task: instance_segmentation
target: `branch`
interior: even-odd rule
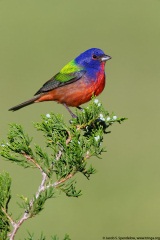
[[[64,178],[59,181],[58,181],[53,184],[49,184],[45,186],[46,182],[48,179],[47,174],[44,172],[42,170],[38,164],[35,165],[41,170],[42,176],[42,180],[37,192],[35,196],[35,199],[30,200],[29,205],[30,210],[33,206],[36,198],[37,199],[38,199],[41,193],[45,191],[47,189],[51,187],[55,188],[56,187],[61,184],[65,182],[69,179],[73,177],[75,175],[72,173],[68,175],[68,176]],[[20,220],[16,223],[15,223],[9,215],[3,210],[6,215],[11,223],[13,227],[13,231],[8,235],[10,240],[14,240],[16,234],[21,225],[28,219],[31,217],[31,216],[28,211],[26,211]],[[35,163],[34,159],[31,158],[30,159],[28,155],[27,158],[28,159]]]
[[[25,158],[31,162],[42,172],[43,172],[43,170],[39,164],[29,155],[24,152],[22,152],[22,154]]]
[[[29,214],[26,212],[25,212],[22,218],[14,225],[14,229],[13,230],[8,236],[10,240],[14,240],[16,234],[18,230],[24,221],[28,219],[29,218]]]
[[[68,135],[68,139],[66,141],[66,145],[70,144],[69,143],[72,139],[70,131],[67,130]]]
[[[11,223],[13,227],[13,231],[8,235],[10,239],[10,240],[14,240],[14,238],[18,230],[23,223],[25,221],[31,217],[28,211],[25,211],[25,212],[21,219],[16,223],[8,216],[7,216]],[[46,188],[45,189],[45,184],[47,179],[47,175],[42,170],[42,180],[40,185],[36,194],[36,198],[37,200],[41,192],[43,192]],[[34,199],[32,199],[29,204],[29,206],[31,209],[34,203]],[[28,160],[32,160],[35,164],[35,161],[31,158]],[[38,167],[36,163],[36,165],[40,170],[42,169]],[[6,212],[5,214],[7,215]],[[28,159],[28,155],[27,158]]]
[[[58,181],[53,184],[52,184],[48,187],[52,187],[50,186],[55,187],[59,187],[57,186],[65,182],[71,178],[76,174],[74,173],[70,173],[69,175],[62,179]]]

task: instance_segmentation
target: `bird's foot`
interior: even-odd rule
[[[79,106],[77,108],[81,111],[85,110]]]
[[[73,113],[71,113],[72,118],[77,118],[77,116]]]
[[[72,117],[73,118],[77,118],[77,117],[69,108],[64,102],[63,104],[68,111]]]

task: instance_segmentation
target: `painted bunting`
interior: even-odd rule
[[[107,55],[100,49],[92,48],[82,53],[77,57],[62,68],[61,71],[54,76],[49,80],[35,93],[34,97],[20,104],[9,109],[9,111],[15,111],[28,105],[35,103],[46,101],[55,101],[64,105],[73,117],[76,117],[69,108],[69,106],[76,107],[81,109],[80,105],[89,101],[93,95],[98,96],[103,90],[105,86],[105,64],[107,60],[111,59],[111,57]]]

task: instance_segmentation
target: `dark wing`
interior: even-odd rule
[[[60,72],[53,77],[44,84],[35,94],[35,95],[46,92],[50,91],[57,88],[65,85],[70,84],[80,79],[86,72],[85,70],[80,70],[75,72],[69,73],[64,73]]]

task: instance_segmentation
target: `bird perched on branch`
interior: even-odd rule
[[[69,108],[69,106],[74,107],[81,109],[80,105],[89,101],[93,95],[98,96],[103,90],[105,86],[105,64],[107,60],[111,59],[111,57],[105,54],[101,49],[96,48],[92,48],[82,53],[77,57],[62,68],[61,71],[54,76],[49,80],[35,93],[34,97],[24,102],[9,109],[9,111],[15,111],[28,105],[35,103],[46,101],[55,101],[64,105],[70,113],[72,117],[76,117]]]

